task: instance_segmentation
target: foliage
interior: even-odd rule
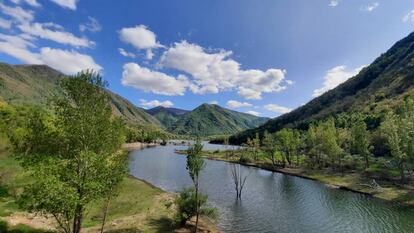
[[[307,130],[310,125],[320,121],[324,121],[331,117],[335,117],[341,114],[346,114],[347,119],[337,122],[339,127],[349,127],[345,125],[353,118],[352,113],[363,116],[363,120],[366,124],[368,130],[376,130],[384,119],[384,114],[387,109],[391,109],[398,105],[407,96],[414,96],[414,72],[412,68],[412,62],[414,58],[414,53],[412,53],[412,44],[414,41],[414,33],[412,33],[396,43],[386,52],[381,55],[371,64],[363,69],[355,76],[349,79],[344,83],[288,113],[270,120],[263,125],[256,128],[238,133],[230,137],[230,144],[241,144],[254,136],[257,132],[262,136],[266,130],[271,133],[277,132],[284,128],[295,128],[301,130]]]
[[[401,107],[399,108],[398,115],[391,112],[387,115],[386,120],[382,123],[381,128],[387,140],[391,153],[392,157],[396,160],[400,173],[401,181],[404,182],[405,176],[406,163],[411,161],[413,163],[414,159],[414,101],[411,99],[407,99]]]
[[[187,188],[182,191],[179,196],[175,201],[177,208],[176,219],[177,223],[182,225],[192,217],[197,215],[197,202],[199,206],[199,214],[215,219],[217,216],[217,210],[213,208],[209,208],[207,205],[207,195],[198,194],[196,197],[196,192],[194,188]]]
[[[57,99],[54,103],[55,118],[49,122],[39,111],[31,114],[27,123],[27,133],[23,138],[23,143],[14,146],[14,151],[18,153],[23,165],[29,170],[34,178],[34,182],[25,188],[22,198],[22,203],[29,209],[37,212],[50,214],[54,216],[63,231],[78,233],[81,228],[86,205],[97,199],[110,195],[110,190],[121,181],[126,168],[125,157],[118,153],[120,146],[124,139],[122,121],[112,116],[107,94],[104,90],[105,83],[98,74],[91,72],[83,72],[72,78],[63,79],[61,83],[63,92],[62,97]]]

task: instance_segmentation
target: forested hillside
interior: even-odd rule
[[[252,138],[257,132],[262,136],[265,131],[274,132],[286,127],[290,128],[307,129],[310,123],[340,114],[356,112],[357,111],[366,115],[366,122],[370,128],[374,128],[378,126],[382,118],[382,113],[389,108],[393,108],[407,96],[414,96],[414,33],[412,33],[405,38],[399,41],[386,52],[377,58],[372,64],[365,68],[357,75],[335,88],[316,98],[291,112],[271,120],[258,128],[245,131],[231,137],[229,142],[238,144],[246,141],[248,137]]]

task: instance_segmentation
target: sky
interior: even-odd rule
[[[124,0],[120,1],[98,0],[0,0],[0,61],[12,64],[45,64],[68,75],[73,75],[84,69],[92,69],[99,72],[109,83],[109,89],[126,98],[139,107],[148,108],[159,106],[193,109],[203,103],[214,103],[234,110],[267,117],[275,117],[298,107],[345,81],[356,74],[397,41],[408,35],[414,29],[414,0],[230,0]]]

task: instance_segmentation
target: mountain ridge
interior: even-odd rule
[[[230,143],[239,144],[245,142],[247,138],[252,137],[257,133],[263,135],[264,131],[275,132],[286,127],[291,128],[306,129],[309,124],[315,121],[324,119],[342,113],[358,111],[368,113],[378,113],[387,108],[391,108],[397,103],[407,96],[414,96],[414,32],[397,42],[386,52],[382,54],[369,65],[361,70],[358,74],[339,85],[335,88],[310,101],[306,104],[286,114],[270,120],[265,124],[257,128],[244,131],[230,137]]]

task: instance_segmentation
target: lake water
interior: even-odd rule
[[[243,192],[241,201],[235,198],[234,184],[231,175],[229,163],[218,161],[206,160],[206,165],[200,176],[201,191],[209,196],[209,203],[219,210],[220,216],[217,227],[224,232],[250,232],[259,233],[263,232],[298,233],[368,232],[377,233],[383,232],[414,233],[414,208],[375,199],[364,195],[341,190],[328,188],[323,184],[318,182],[268,171],[256,168],[243,166],[241,170],[243,174],[249,174]],[[130,174],[146,181],[164,190],[172,192],[178,192],[184,188],[192,186],[192,182],[186,170],[186,156],[174,154],[176,149],[186,149],[186,146],[169,145],[161,146],[134,151],[130,156]],[[206,144],[205,148],[215,150],[224,148],[219,145]]]

